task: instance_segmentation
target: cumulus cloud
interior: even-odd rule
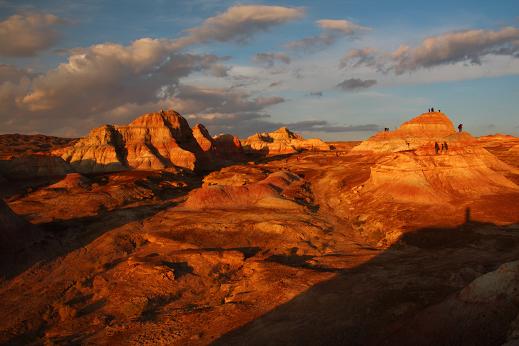
[[[38,75],[2,66],[0,73],[9,77],[0,79],[0,97],[2,101],[2,118],[9,122],[11,128],[22,131],[26,128],[47,132],[59,133],[59,126],[76,125],[87,119],[95,119],[99,121],[113,110],[129,104],[135,106],[153,104],[171,97],[176,91],[180,79],[198,71],[202,71],[215,75],[225,75],[225,70],[220,64],[222,58],[209,54],[197,54],[176,52],[173,41],[145,38],[137,40],[126,46],[112,43],[100,44],[85,48],[77,49],[71,54],[66,62],[47,72]]]
[[[199,55],[184,53],[172,53],[169,41],[145,38],[137,40],[126,46],[115,44],[99,44],[78,51],[69,57],[68,62],[64,63],[42,75],[35,78],[32,83],[32,90],[18,102],[21,107],[31,111],[41,111],[52,110],[63,113],[67,110],[79,109],[90,112],[101,112],[129,101],[140,103],[148,102],[153,99],[157,98],[157,93],[164,93],[166,89],[158,90],[166,85],[175,85],[179,78],[186,76],[195,71],[211,68],[219,59],[213,55]]]
[[[354,37],[363,32],[369,31],[370,28],[359,25],[347,20],[341,20],[324,19],[316,21],[316,23],[320,28],[322,32],[316,36],[312,36],[290,42],[286,44],[286,48],[296,50],[300,50],[309,51],[332,45],[340,38],[345,37]]]
[[[258,32],[269,30],[271,27],[285,23],[300,18],[305,14],[303,8],[296,8],[279,6],[257,5],[236,5],[229,8],[224,12],[215,16],[206,19],[200,26],[187,30],[187,35],[177,40],[176,44],[180,47],[189,45],[214,41],[224,42],[229,41],[233,41],[241,43],[245,42]]]
[[[515,57],[519,57],[519,28],[511,27],[505,27],[499,30],[470,30],[450,32],[425,38],[420,44],[415,47],[403,45],[391,52],[379,52],[373,48],[354,49],[349,51],[341,60],[339,64],[340,68],[365,66],[374,67],[378,70],[384,72],[392,71],[397,74],[401,74],[427,68],[458,63],[482,64],[482,58],[489,55],[499,55]]]
[[[486,55],[492,54],[499,55],[511,55],[519,58],[519,28],[509,27],[505,27],[498,31],[482,30],[472,30],[453,32],[427,38],[417,47],[402,46],[392,53],[391,57],[394,62],[395,71],[397,74],[422,68],[426,68],[446,64],[451,64],[459,62],[467,62],[475,64],[481,64],[481,58]]]
[[[281,62],[285,64],[290,64],[291,60],[289,56],[283,53],[258,53],[254,56],[253,60],[255,63],[266,66],[267,67],[272,67],[277,62]]]
[[[350,78],[352,79],[347,79],[338,84],[336,86],[344,91],[356,91],[374,86],[377,82],[376,80],[364,80],[356,78]]]
[[[66,22],[53,14],[34,12],[28,12],[13,15],[0,22],[0,55],[12,57],[22,57],[33,56],[43,50],[47,49],[56,43],[60,36],[56,27]]]

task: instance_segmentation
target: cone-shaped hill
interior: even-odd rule
[[[468,196],[476,196],[519,189],[517,185],[504,176],[513,169],[483,148],[479,141],[466,132],[459,133],[455,131],[453,124],[445,114],[437,112],[423,114],[404,123],[394,131],[379,132],[353,149],[352,154],[374,155],[377,159],[375,164],[371,169],[371,175],[364,187],[363,191],[389,196],[396,200],[426,203],[442,202]]]

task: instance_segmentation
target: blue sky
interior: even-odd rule
[[[178,109],[191,123],[202,122],[212,133],[229,132],[244,136],[286,125],[308,136],[316,136],[330,140],[364,139],[381,127],[393,127],[435,105],[475,135],[500,132],[519,135],[519,3],[515,1],[322,1],[241,2],[208,0],[182,1],[12,1],[0,0],[0,85],[0,133],[22,132],[81,137],[93,127],[108,123],[126,123],[142,113],[154,111],[161,107]]]

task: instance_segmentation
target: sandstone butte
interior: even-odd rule
[[[224,154],[231,152],[241,153],[241,147],[239,143],[226,137],[222,139],[213,139],[205,127],[199,124],[191,128],[185,119],[172,109],[164,112],[144,114],[126,126],[112,125],[105,125],[92,130],[89,134],[63,153],[62,158],[69,163],[74,171],[84,173],[117,171],[130,169],[143,170],[159,170],[178,167],[190,170],[202,170],[213,169],[221,165],[224,158],[231,161],[235,158]]]
[[[481,143],[467,132],[457,132],[449,118],[445,114],[438,112],[431,112],[422,114],[404,123],[397,130],[379,132],[353,149],[351,154],[368,154],[377,156],[376,162],[371,168],[370,179],[362,186],[363,191],[369,191],[401,201],[412,201],[420,203],[435,203],[455,200],[458,198],[517,190],[518,186],[504,176],[503,172],[515,170],[484,149]],[[438,143],[440,150],[436,154],[435,143]],[[447,147],[442,149],[442,145]]]
[[[271,132],[257,133],[244,140],[242,144],[245,151],[253,153],[259,153],[271,156],[271,155],[290,154],[305,150],[316,150],[323,151],[330,150],[330,146],[321,140],[319,139],[305,139],[301,136],[292,132],[287,127],[282,127],[275,131]]]

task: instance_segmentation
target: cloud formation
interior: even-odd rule
[[[447,33],[442,35],[425,38],[418,47],[401,46],[390,55],[394,63],[395,72],[398,74],[422,68],[427,68],[435,66],[460,62],[468,62],[474,64],[481,64],[481,58],[487,54],[519,56],[519,28],[509,27],[505,27],[498,31],[480,30],[471,30]]]
[[[359,90],[368,88],[373,86],[378,82],[375,80],[364,80],[356,78],[350,78],[352,79],[347,79],[337,84],[337,87],[343,90],[344,91],[359,91]]]
[[[236,5],[229,8],[224,12],[215,16],[206,19],[200,26],[186,30],[187,35],[176,40],[177,47],[183,47],[189,45],[217,41],[221,42],[234,41],[240,43],[246,42],[256,33],[264,31],[268,31],[271,27],[282,24],[301,18],[304,14],[304,9],[298,8],[278,6],[258,5]]]
[[[285,64],[290,64],[291,60],[289,56],[283,53],[258,53],[254,56],[253,60],[255,63],[266,66],[266,67],[270,67],[274,66],[276,62],[281,62]]]
[[[69,56],[68,61],[43,74],[34,74],[7,66],[1,66],[0,74],[6,78],[0,78],[0,98],[2,102],[2,116],[10,127],[22,130],[26,128],[39,131],[59,131],[57,126],[78,125],[84,120],[91,119],[100,120],[114,110],[119,110],[129,104],[135,106],[153,104],[171,97],[176,91],[180,79],[198,71],[202,71],[214,75],[224,75],[226,70],[221,65],[222,58],[209,54],[180,53],[176,51],[172,42],[168,40],[145,38],[137,40],[126,46],[112,43],[100,44],[85,48],[77,49]]]
[[[375,68],[379,71],[386,72],[392,71],[397,74],[444,65],[449,65],[459,63],[482,64],[482,58],[489,55],[501,55],[519,57],[519,28],[511,27],[505,27],[497,31],[487,30],[470,30],[450,32],[425,38],[417,47],[411,47],[407,45],[402,45],[397,49],[391,52],[380,52],[373,48],[354,49],[349,51],[341,60],[339,64],[340,68],[367,66]]]
[[[56,27],[65,23],[65,21],[52,14],[36,12],[31,13],[27,12],[13,15],[0,22],[0,55],[11,57],[27,57],[36,55],[40,51],[47,49],[55,44],[61,35],[57,32]]]
[[[316,21],[317,26],[319,26],[321,30],[320,34],[316,36],[312,36],[289,42],[285,45],[287,49],[297,50],[310,51],[332,45],[340,38],[345,37],[354,37],[359,34],[371,30],[370,28],[359,25],[347,20],[341,20],[324,19]]]
[[[316,22],[321,29],[327,30],[341,32],[347,35],[353,35],[363,31],[367,31],[371,29],[370,28],[356,24],[350,21],[346,20],[341,20],[323,19]]]

